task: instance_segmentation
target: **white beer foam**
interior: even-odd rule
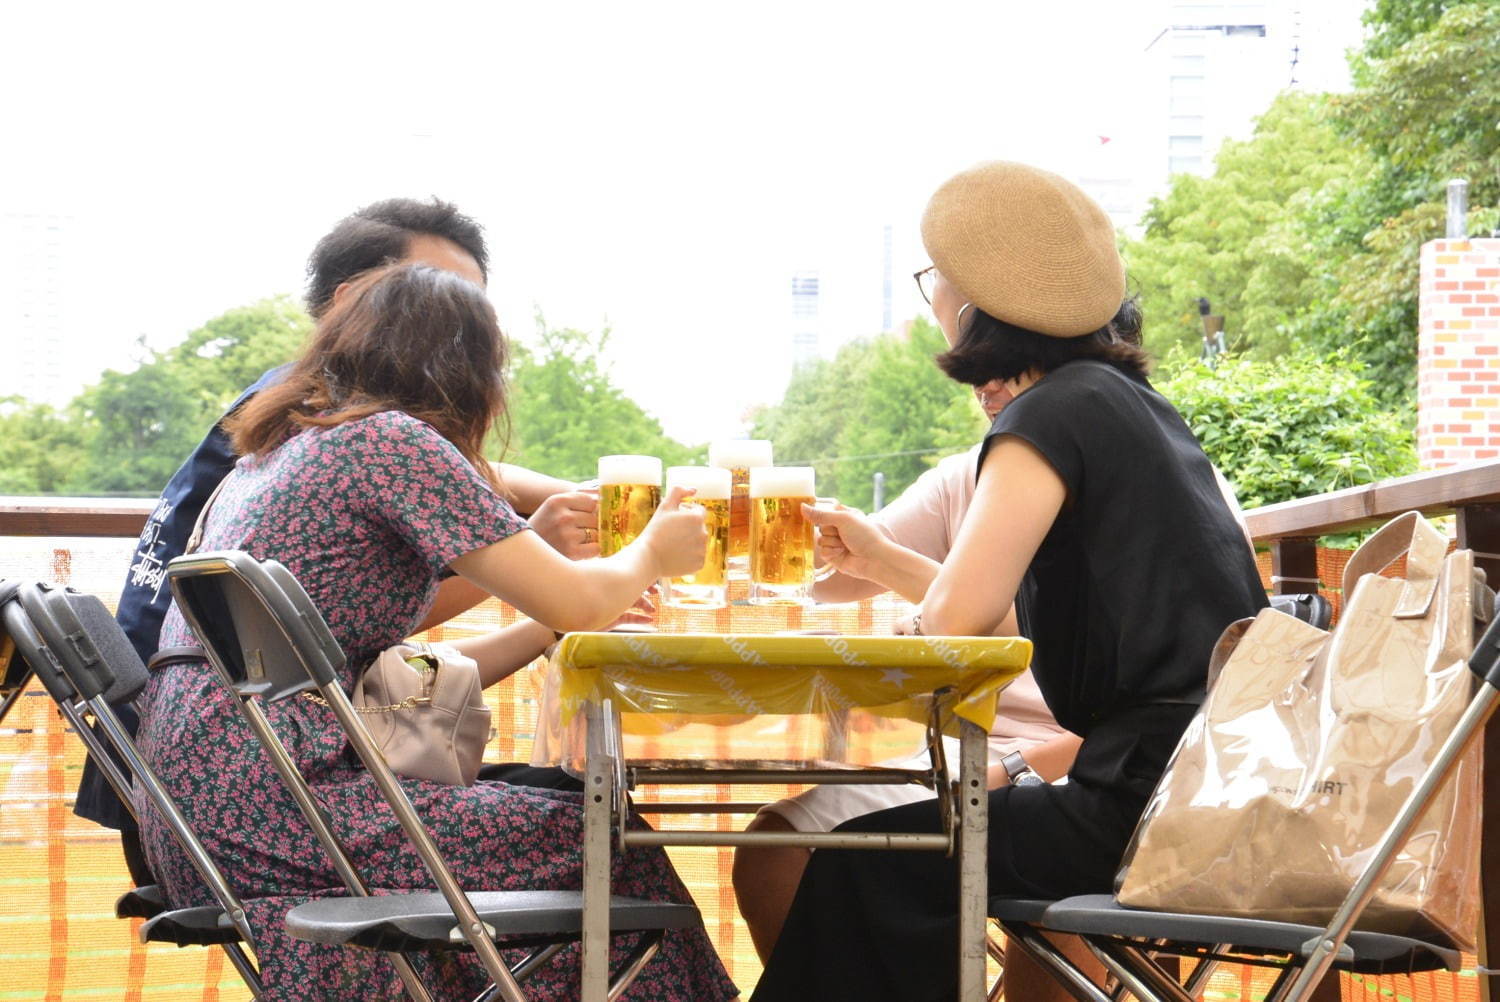
[[[732,478],[728,469],[698,466],[674,466],[666,469],[666,489],[679,486],[697,489],[694,498],[702,500],[728,500],[731,496]]]
[[[661,459],[655,457],[635,455],[613,455],[600,457],[598,461],[598,477],[600,485],[621,484],[642,484],[661,486],[663,471]]]
[[[747,468],[768,467],[772,465],[772,443],[767,440],[723,440],[710,443],[709,448],[709,465],[713,467],[729,468]]]
[[[811,467],[763,467],[749,469],[749,493],[751,497],[814,497],[815,470]]]

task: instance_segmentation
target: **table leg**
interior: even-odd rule
[[[611,810],[615,767],[607,750],[610,746],[606,733],[612,722],[608,710],[595,704],[586,706],[586,748],[583,866],[583,900],[581,984],[581,1002],[607,1002],[609,974],[609,926]]]
[[[976,725],[962,719],[960,723],[959,814],[959,1002],[982,1002],[986,999],[987,847],[987,734]]]

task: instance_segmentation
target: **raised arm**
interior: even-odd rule
[[[502,482],[512,495],[514,507],[521,515],[530,516],[536,512],[546,500],[554,495],[576,490],[577,484],[509,463],[491,463]]]
[[[641,536],[619,553],[607,558],[578,562],[568,560],[531,532],[521,532],[453,559],[451,566],[458,574],[554,630],[565,632],[598,628],[613,622],[658,578],[692,572],[702,566],[707,541],[702,509],[680,507],[686,492],[676,488],[669,493]]]
[[[922,632],[931,635],[984,636],[1000,631],[1014,634],[1013,607],[1021,579],[1068,496],[1064,481],[1037,449],[1019,438],[1005,436],[998,439],[985,457],[972,506],[965,518],[952,551],[935,576],[922,601]]]

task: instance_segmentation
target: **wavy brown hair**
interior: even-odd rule
[[[384,411],[397,410],[428,423],[449,441],[497,491],[502,487],[482,451],[487,434],[506,418],[504,373],[507,357],[506,342],[485,291],[457,275],[424,265],[396,264],[373,269],[355,278],[320,319],[308,347],[282,381],[261,391],[224,422],[235,451],[242,455],[269,453],[305,427],[329,427]]]

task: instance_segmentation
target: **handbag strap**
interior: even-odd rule
[[[1409,511],[1390,521],[1362,544],[1346,565],[1342,582],[1344,601],[1349,601],[1359,580],[1367,574],[1378,573],[1403,555],[1407,557],[1405,584],[1394,614],[1398,618],[1418,618],[1426,615],[1436,591],[1448,542],[1447,537],[1430,525],[1420,512]]]
[[[206,518],[228,479],[226,474],[218,483],[207,499],[197,518],[184,550],[184,555],[197,552],[202,540]]]
[[[415,652],[402,658],[413,670],[423,674],[435,673],[442,662],[441,656],[435,651],[429,643],[421,641],[409,641],[396,646],[403,646],[413,648]],[[394,713],[404,709],[431,704],[431,696],[411,695],[397,703],[378,706],[353,704],[354,711],[359,714],[371,714]],[[306,691],[301,694],[305,700],[325,707],[329,705],[327,700],[318,692]],[[412,661],[423,661],[427,668],[417,667]]]

